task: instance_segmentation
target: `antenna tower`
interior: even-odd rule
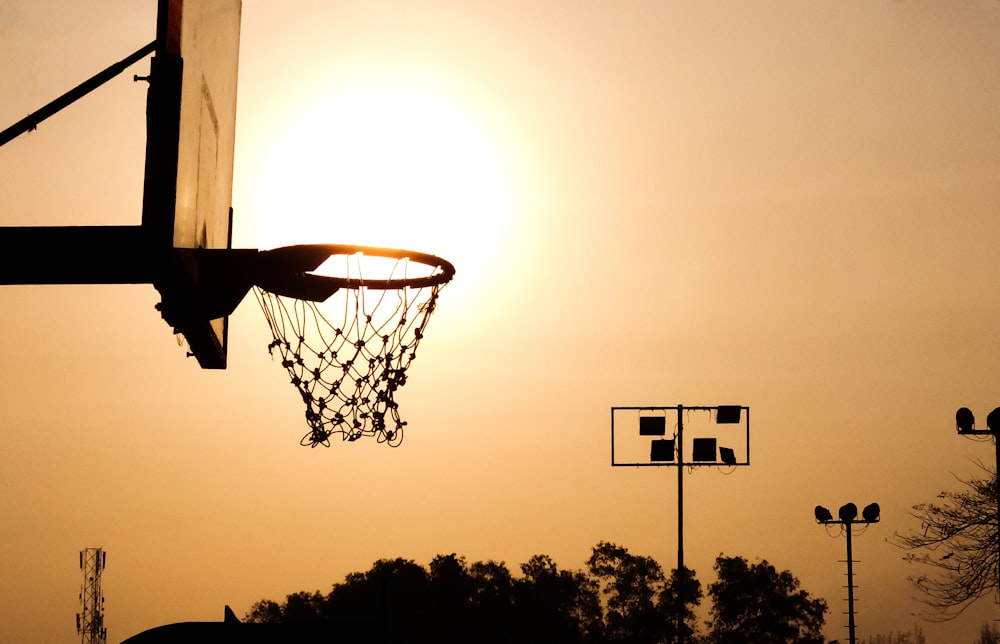
[[[80,568],[83,574],[83,582],[80,595],[81,611],[76,616],[77,632],[81,637],[82,644],[106,644],[107,638],[107,630],[104,624],[104,599],[101,586],[101,576],[106,564],[106,552],[101,548],[86,548],[80,552]]]

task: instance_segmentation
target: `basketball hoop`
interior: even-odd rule
[[[259,273],[253,291],[265,315],[274,339],[267,347],[273,358],[280,360],[306,405],[305,414],[309,430],[299,442],[305,446],[330,446],[331,438],[338,434],[344,442],[369,437],[393,447],[401,444],[405,422],[400,418],[395,394],[406,382],[406,374],[434,308],[440,290],[456,273],[451,263],[434,255],[402,250],[342,245],[303,245],[261,252],[262,265],[271,267]],[[308,272],[319,269],[335,272],[331,275]]]

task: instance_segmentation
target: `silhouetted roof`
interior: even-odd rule
[[[122,644],[274,644],[282,643],[295,644],[331,643],[346,644],[365,644],[378,641],[377,631],[370,623],[339,621],[323,621],[283,624],[241,623],[230,608],[226,605],[224,622],[183,622],[159,626],[142,632],[124,640]]]

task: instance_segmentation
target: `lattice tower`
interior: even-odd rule
[[[83,582],[80,595],[81,611],[76,616],[77,632],[81,637],[82,644],[106,644],[107,638],[107,630],[104,624],[104,599],[102,591],[101,576],[106,564],[106,552],[101,548],[86,548],[80,552],[80,566],[83,576]]]

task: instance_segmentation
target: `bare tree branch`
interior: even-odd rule
[[[986,476],[981,478],[958,479],[964,490],[940,492],[937,502],[916,504],[909,514],[921,521],[921,530],[903,534],[895,533],[888,542],[908,551],[904,560],[933,569],[931,573],[909,577],[912,583],[923,596],[922,600],[932,611],[927,617],[934,621],[948,621],[958,616],[973,603],[998,591],[998,573],[997,479],[996,470],[978,462],[978,466]]]

